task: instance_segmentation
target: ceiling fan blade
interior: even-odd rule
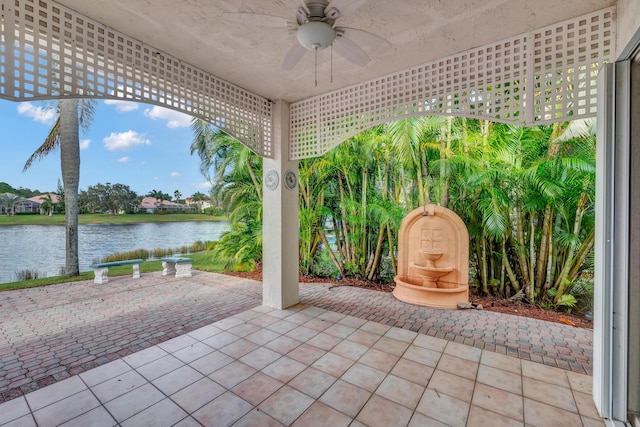
[[[301,45],[296,41],[292,48],[289,51],[285,57],[282,64],[282,69],[286,70],[290,70],[294,68],[297,63],[302,59],[307,50]]]
[[[370,59],[366,52],[352,40],[343,34],[338,34],[333,44],[333,47],[338,54],[347,60],[361,67],[366,66],[370,61]]]
[[[297,27],[296,22],[286,18],[276,16],[242,12],[225,12],[224,15],[225,19],[247,25],[267,27],[280,28],[293,28]]]
[[[347,15],[367,2],[369,0],[332,0],[325,9],[325,15],[330,16],[334,19]],[[337,10],[337,15],[332,11]]]
[[[385,39],[375,34],[362,30],[345,27],[335,27],[337,34],[343,34],[353,41],[367,52],[380,51],[390,48],[391,44]]]

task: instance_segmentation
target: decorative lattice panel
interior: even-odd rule
[[[596,89],[597,83],[597,72],[601,64],[611,58],[615,50],[614,28],[614,13],[612,9],[607,9],[555,25],[533,32],[532,37],[532,91],[533,107],[529,111],[528,123],[546,123],[595,116],[597,99]]]
[[[292,104],[290,159],[314,157],[323,154],[344,140],[374,125],[410,116],[425,115],[455,115],[481,118],[522,125],[542,124],[595,115],[597,74],[599,65],[612,59],[614,39],[614,8],[609,8],[595,13],[465,52]]]
[[[83,16],[54,2],[45,0],[2,0],[2,36],[0,50],[0,97],[17,101],[69,96],[80,97],[123,99],[149,103],[177,110],[205,120],[233,135],[261,156],[272,157],[271,101],[247,91]]]

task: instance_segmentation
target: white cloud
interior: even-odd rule
[[[190,126],[191,120],[191,116],[172,110],[161,107],[155,106],[153,108],[145,110],[144,114],[148,117],[154,120],[167,120],[167,128],[177,128],[186,127]]]
[[[172,177],[178,177],[182,175],[178,172],[173,172],[169,175]]]
[[[44,108],[40,106],[36,106],[29,102],[24,102],[17,105],[17,110],[20,115],[28,117],[39,123],[47,125],[53,125],[57,118],[58,114],[55,108]]]
[[[157,177],[153,177],[153,180],[159,180],[159,177],[155,176]]]
[[[90,139],[83,139],[85,140],[81,140],[79,144],[80,150],[83,150],[89,148],[91,141]]]
[[[151,140],[144,138],[144,134],[138,134],[136,131],[130,130],[129,131],[118,133],[112,133],[103,139],[105,148],[110,151],[116,151],[114,150],[124,151],[128,150],[138,145],[151,145]]]
[[[209,189],[212,187],[212,183],[207,181],[208,182],[194,183],[191,186],[197,189]]]
[[[103,102],[107,105],[113,105],[118,113],[124,113],[137,110],[139,108],[139,104],[134,102],[129,101],[115,100],[106,100]]]
[[[130,161],[130,158],[125,156],[126,157],[122,157],[117,160],[117,162],[122,163],[126,163]]]
[[[147,165],[146,164],[147,162],[146,161],[142,161],[138,164],[141,166]]]

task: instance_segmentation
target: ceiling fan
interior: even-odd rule
[[[341,56],[352,63],[362,67],[370,63],[370,58],[364,48],[385,48],[390,45],[386,40],[374,34],[362,30],[335,25],[338,20],[364,4],[367,0],[301,0],[301,4],[296,11],[295,20],[275,16],[244,12],[230,12],[224,14],[228,19],[245,24],[259,26],[285,28],[296,34],[297,41],[289,51],[282,62],[282,69],[291,70],[302,58],[307,50],[315,50],[317,59],[317,51],[331,47]]]

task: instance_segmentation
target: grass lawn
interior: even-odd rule
[[[93,272],[82,272],[80,276],[74,277],[57,276],[37,279],[17,282],[6,283],[0,284],[0,291],[22,289],[85,280],[93,280],[94,276]],[[186,255],[184,256],[193,259],[192,268],[196,270],[212,272],[220,272],[224,270],[224,265],[222,262],[214,263],[211,258],[211,254],[205,251]],[[153,272],[162,270],[161,262],[157,260],[144,261],[140,266],[141,273]],[[132,274],[132,265],[125,265],[116,267],[109,268],[109,277],[128,275]]]
[[[142,213],[138,214],[108,215],[109,214],[83,214],[79,215],[79,224],[125,223],[178,222],[209,221],[222,221],[227,219],[223,217],[210,216],[203,214],[152,214]],[[42,215],[15,215],[7,217],[6,215],[0,216],[0,226],[5,225],[64,225],[65,218],[63,214],[57,214],[52,216]]]

